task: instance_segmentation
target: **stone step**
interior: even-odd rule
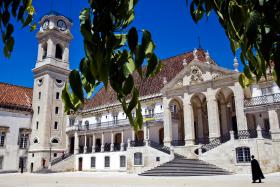
[[[195,159],[189,159],[183,158],[179,157],[181,158],[176,158],[173,160],[169,162],[163,164],[157,167],[140,174],[142,176],[201,176],[220,175],[227,175],[231,173],[227,171],[212,164],[207,163],[207,162]]]

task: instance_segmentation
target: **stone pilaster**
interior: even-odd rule
[[[104,152],[104,132],[102,132],[101,137],[101,152]]]
[[[87,137],[85,133],[84,138],[84,148],[83,152],[86,153],[87,153]]]
[[[92,153],[96,152],[95,151],[95,146],[96,142],[95,135],[94,133],[92,136]]]
[[[280,139],[280,130],[279,121],[279,117],[278,113],[276,109],[272,109],[268,111],[269,118],[270,128],[271,135],[272,139]]]
[[[248,129],[247,125],[247,121],[246,116],[244,112],[244,93],[243,89],[239,83],[240,82],[235,82],[234,87],[235,104],[236,116],[237,122],[237,126],[238,130],[246,130]]]
[[[204,136],[203,131],[204,133],[203,124],[203,118],[202,109],[200,106],[197,110],[197,124],[198,134],[198,138],[202,139]]]
[[[124,151],[124,130],[122,130],[121,133],[121,146],[120,151]]]
[[[194,119],[193,108],[191,103],[191,99],[192,95],[188,95],[186,92],[184,95],[183,103],[184,121],[185,140],[185,145],[193,145],[194,143],[195,136],[194,127]]]
[[[163,118],[164,122],[164,144],[165,146],[169,146],[171,145],[172,135],[172,123],[171,112],[169,106],[170,99],[168,99],[165,97],[163,97],[163,114],[164,120]]]
[[[209,129],[209,138],[211,139],[216,138],[221,136],[220,131],[220,124],[219,115],[218,104],[216,98],[216,92],[212,88],[208,88],[207,91],[206,95],[207,103],[208,121]]]
[[[74,141],[75,139],[74,144],[74,154],[78,154],[79,152],[79,137],[77,132],[75,132],[74,137]]]
[[[111,132],[111,139],[110,150],[111,152],[114,151],[114,134],[115,133]]]

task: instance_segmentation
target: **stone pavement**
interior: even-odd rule
[[[280,173],[267,174],[265,175],[266,179],[262,183],[251,184],[251,175],[232,175],[222,176],[200,177],[202,176],[194,177],[146,177],[140,176],[133,174],[119,173],[103,172],[74,172],[70,173],[63,173],[41,174],[32,174],[28,173],[20,174],[19,173],[13,174],[0,174],[0,187],[182,187],[212,187],[241,187],[245,186],[248,187],[252,186],[265,187],[280,187]]]

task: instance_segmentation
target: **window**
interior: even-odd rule
[[[33,141],[35,145],[35,143],[38,143],[38,139],[36,138],[35,137]]]
[[[118,123],[118,115],[114,115],[113,118],[113,123],[116,124]]]
[[[152,117],[154,114],[154,109],[152,108],[150,109],[148,109],[148,115]]]
[[[110,157],[109,156],[105,156],[105,160],[104,165],[106,167],[110,167]]]
[[[56,157],[57,157],[57,153],[54,153],[53,156]]]
[[[38,106],[37,109],[37,114],[41,113],[40,112],[40,106]]]
[[[54,138],[53,138],[51,142],[52,143],[56,144],[59,143],[58,139]]]
[[[4,157],[2,156],[0,156],[0,169],[3,169],[3,163]]]
[[[59,92],[56,92],[56,99],[59,99],[59,94],[60,96]]]
[[[42,59],[45,59],[47,56],[47,45],[46,43],[43,47],[43,50]]]
[[[58,122],[56,120],[54,123],[54,129],[57,130],[58,128]]]
[[[38,95],[39,101],[41,98],[41,92],[39,92]]]
[[[246,163],[251,161],[250,156],[250,148],[248,147],[239,147],[237,148],[236,149],[236,157],[237,163]]]
[[[56,45],[55,58],[60,59],[62,59],[62,54],[63,52],[61,46],[58,44]]]
[[[95,168],[96,157],[95,159],[95,157],[91,157],[91,168]]]
[[[172,113],[177,113],[177,109],[175,104],[173,105],[172,106],[171,104],[170,109]]]
[[[5,144],[5,140],[6,132],[0,132],[0,147],[4,147]]]
[[[120,167],[126,167],[126,157],[124,156],[120,156]]]
[[[142,153],[141,152],[137,152],[135,153],[134,154],[134,165],[143,165],[142,157]]]
[[[36,156],[34,155],[36,154],[32,153],[32,157]]]
[[[58,114],[59,110],[59,107],[55,107],[55,114]]]
[[[38,120],[36,123],[36,130],[38,130],[39,124]]]
[[[28,139],[28,135],[26,134],[20,134],[19,147],[21,149],[26,149],[27,147]]]
[[[69,120],[69,124],[70,126],[74,126],[75,120],[75,118],[71,118],[70,116]]]
[[[265,88],[261,88],[262,95],[271,95],[272,93],[272,87],[263,87]]]

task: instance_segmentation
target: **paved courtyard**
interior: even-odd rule
[[[103,173],[75,172],[73,173],[66,173],[44,174],[32,174],[28,173],[22,174],[0,174],[0,187],[110,187],[171,187],[175,186],[190,187],[211,187],[209,186],[218,187],[241,187],[245,186],[248,187],[252,186],[273,187],[280,187],[280,173],[269,174],[265,175],[266,179],[261,183],[252,184],[251,181],[250,175],[239,175],[223,176],[201,177],[143,177],[132,174],[120,173]]]

